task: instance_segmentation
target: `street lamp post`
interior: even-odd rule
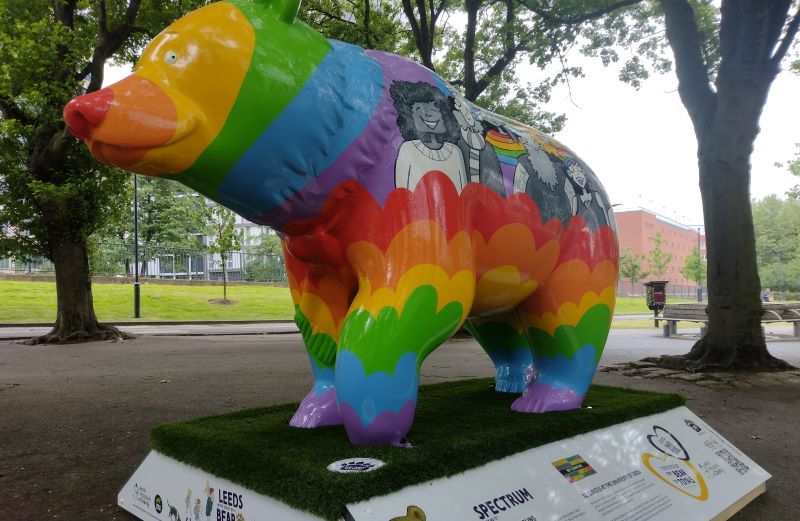
[[[134,258],[134,318],[140,318],[140,294],[139,271],[138,229],[138,175],[134,173]]]

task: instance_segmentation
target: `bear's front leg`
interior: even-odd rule
[[[337,403],[334,376],[334,367],[340,329],[348,308],[350,295],[355,282],[347,283],[350,278],[328,267],[314,266],[300,261],[287,251],[285,257],[292,297],[295,304],[295,321],[301,332],[310,362],[314,381],[312,389],[304,398],[290,422],[291,427],[312,428],[331,425],[338,425],[342,423]]]
[[[401,445],[412,424],[417,401],[420,368],[425,357],[455,332],[465,319],[474,297],[475,278],[472,257],[464,234],[449,241],[436,223],[424,222],[410,225],[399,232],[385,253],[367,243],[352,246],[347,255],[354,261],[354,270],[359,276],[359,290],[342,327],[335,368],[335,382],[339,407],[351,443],[361,445]]]
[[[467,321],[465,326],[490,357],[496,369],[495,390],[499,392],[516,393],[523,393],[533,373],[532,364],[532,352],[527,335],[518,313],[514,311],[485,318],[471,318]]]

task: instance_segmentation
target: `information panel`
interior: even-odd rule
[[[357,504],[343,506],[346,521],[638,521],[713,520],[724,519],[762,492],[770,475],[685,407],[678,408],[535,448],[452,477],[427,482]],[[292,508],[281,502],[152,451],[119,492],[118,504],[140,519],[171,521],[309,521],[322,519]],[[364,460],[345,460],[338,462],[349,470],[391,472],[391,467]]]
[[[535,448],[452,477],[409,487],[392,494],[346,507],[352,521],[606,521],[639,521],[712,520],[746,497],[745,504],[760,492],[770,475],[684,406],[668,411]]]

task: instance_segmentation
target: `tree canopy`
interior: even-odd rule
[[[752,209],[756,238],[759,273],[763,287],[768,287],[774,290],[796,292],[800,291],[800,201],[794,198],[782,199],[773,195],[754,202]]]
[[[61,114],[65,104],[76,95],[94,91],[102,86],[105,63],[129,63],[148,40],[176,18],[207,2],[195,0],[58,0],[0,0],[0,106],[0,219],[6,226],[0,237],[0,256],[44,256],[53,261],[56,271],[58,310],[54,331],[40,340],[47,341],[75,341],[116,336],[116,329],[99,326],[92,305],[87,240],[90,235],[129,208],[129,200],[124,197],[129,177],[126,173],[101,165],[65,129]]]

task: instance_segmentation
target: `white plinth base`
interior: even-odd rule
[[[351,521],[622,521],[727,520],[766,489],[765,484],[770,475],[685,407],[678,408],[531,449],[448,478],[426,482],[356,504],[342,505],[344,519]],[[322,519],[290,507],[281,502],[152,451],[120,491],[117,504],[140,519],[172,521],[301,521]],[[373,472],[392,472],[390,464]],[[319,461],[324,468],[332,462]]]

